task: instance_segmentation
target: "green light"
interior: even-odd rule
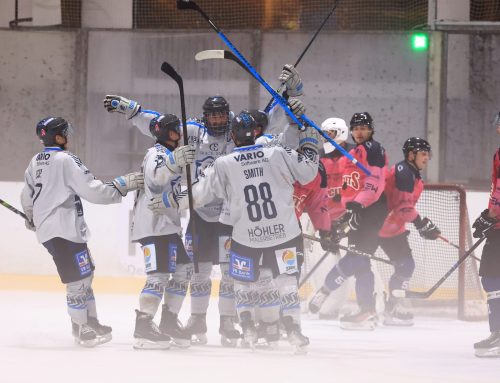
[[[410,39],[411,41],[411,46],[412,50],[417,51],[423,51],[428,49],[428,35],[424,33],[414,33],[416,34],[412,34]]]

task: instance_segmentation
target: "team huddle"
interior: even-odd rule
[[[353,275],[359,310],[339,318],[343,329],[374,330],[378,320],[375,308],[374,277],[369,258],[381,246],[395,269],[389,281],[383,325],[409,326],[413,324],[413,314],[400,295],[408,288],[415,268],[406,225],[412,223],[425,240],[437,240],[441,233],[429,218],[420,216],[416,206],[423,189],[421,174],[431,157],[431,145],[422,138],[410,137],[403,143],[403,159],[390,168],[384,146],[376,140],[374,120],[368,112],[355,113],[348,124],[338,116],[325,119],[319,132],[313,127],[296,125],[305,111],[302,81],[294,65],[285,65],[278,79],[286,88],[283,95],[294,118],[275,107],[269,111],[243,110],[235,116],[224,96],[209,97],[203,105],[203,117],[190,119],[186,122],[187,145],[181,145],[183,135],[179,118],[173,114],[153,112],[122,96],[109,95],[103,100],[106,111],[122,113],[140,132],[154,139],[154,145],[147,150],[140,171],[121,176],[108,183],[95,179],[79,158],[67,151],[72,126],[61,117],[48,117],[37,123],[36,132],[45,149],[33,158],[25,173],[25,185],[21,198],[27,226],[52,256],[67,294],[67,305],[75,341],[86,348],[111,341],[112,328],[99,323],[92,286],[94,265],[86,244],[88,236],[80,197],[94,203],[106,204],[117,203],[130,191],[136,192],[133,214],[132,241],[140,244],[144,254],[146,281],[140,294],[134,333],[134,349],[163,349],[207,343],[207,314],[212,288],[211,273],[215,264],[221,269],[218,304],[222,347],[254,347],[259,343],[275,349],[283,335],[297,352],[305,352],[310,341],[301,328],[299,292],[299,279],[304,258],[304,248],[300,216],[307,212],[325,252],[338,253],[340,242],[345,236],[352,251],[348,251],[328,273],[321,287],[309,301],[309,311],[317,313],[330,295]],[[490,263],[480,270],[488,297],[491,337],[475,345],[477,356],[500,356],[500,262],[490,259],[500,246],[500,203],[500,152],[495,156],[491,205],[474,223],[476,237],[488,236],[482,259]],[[178,317],[188,291],[190,295],[190,318],[183,326]],[[180,216],[186,209],[191,213],[184,234]],[[159,326],[152,321],[162,305]]]

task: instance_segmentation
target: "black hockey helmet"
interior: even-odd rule
[[[170,114],[166,114],[153,118],[150,122],[149,129],[151,134],[155,137],[158,142],[164,142],[170,140],[169,135],[170,130],[180,135],[181,134],[180,125],[180,121],[176,115]]]
[[[371,116],[368,112],[362,112],[358,113],[355,113],[352,117],[350,121],[350,130],[351,130],[356,126],[366,125],[371,129],[373,130],[374,128],[373,120]]]
[[[426,152],[431,152],[431,145],[424,139],[417,137],[411,137],[406,140],[403,146],[402,150],[405,158],[407,158],[408,154],[408,153],[413,152],[425,151]]]
[[[61,117],[47,117],[38,122],[36,129],[36,133],[41,142],[46,146],[57,145],[55,139],[56,135],[66,137],[73,132],[71,124]]]
[[[267,114],[264,111],[255,109],[252,109],[247,112],[254,118],[254,119],[258,127],[261,127],[263,133],[266,129],[269,123]]]
[[[225,98],[221,96],[212,96],[205,101],[203,105],[203,120],[204,124],[207,129],[209,134],[215,136],[221,135],[225,134],[228,130],[230,121],[230,114],[229,105]],[[219,116],[220,120],[219,122],[210,121],[210,116]]]
[[[255,143],[255,129],[257,126],[256,122],[250,113],[246,111],[241,111],[231,122],[231,131],[234,139],[238,146],[251,145]]]

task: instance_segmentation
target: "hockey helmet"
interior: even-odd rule
[[[205,101],[203,105],[203,120],[204,124],[207,129],[209,134],[213,136],[217,136],[225,134],[228,130],[230,121],[230,116],[229,105],[225,98],[221,96],[212,96]]]
[[[172,131],[180,135],[181,134],[180,125],[180,121],[176,115],[170,114],[166,114],[153,118],[150,122],[149,129],[151,134],[155,137],[158,142],[164,142],[170,140],[169,132]]]
[[[248,112],[254,119],[258,127],[261,127],[261,131],[264,132],[266,129],[269,123],[267,114],[264,111],[255,109],[252,109],[248,111]]]
[[[36,133],[41,142],[46,146],[57,145],[55,138],[57,134],[66,138],[68,135],[72,134],[73,130],[71,124],[61,117],[48,117],[38,122],[36,129]]]
[[[336,132],[335,136],[333,140],[337,143],[340,144],[344,142],[348,139],[348,128],[344,119],[338,118],[327,118],[321,125],[321,130],[326,133],[331,132]],[[325,140],[323,144],[324,150],[326,154],[333,152],[335,148],[331,143]]]
[[[406,158],[407,158],[409,152],[418,152],[420,151],[431,152],[431,145],[424,139],[417,137],[411,137],[406,140],[403,146],[402,150],[405,157]]]
[[[373,119],[372,118],[368,112],[361,112],[359,113],[355,113],[352,117],[350,121],[350,130],[351,130],[356,126],[367,125],[370,129],[374,129]]]
[[[258,126],[251,114],[245,111],[241,111],[231,122],[231,131],[236,144],[240,146],[247,145],[251,145],[255,143],[255,128]]]
[[[498,127],[500,127],[500,112],[498,112],[495,117],[494,122],[494,126],[497,130]]]

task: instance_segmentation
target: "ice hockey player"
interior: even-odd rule
[[[356,146],[351,152],[356,159],[370,170],[371,176],[359,172],[359,192],[345,204],[346,212],[342,218],[349,224],[348,240],[350,245],[368,254],[373,254],[378,246],[378,231],[381,227],[386,214],[387,204],[383,193],[387,168],[387,158],[384,149],[381,144],[373,139],[374,129],[373,119],[368,112],[354,113],[350,123],[350,131]],[[350,329],[373,330],[376,325],[376,317],[374,287],[374,277],[369,258],[348,252],[326,276],[323,286],[318,290],[309,303],[309,308],[312,313],[318,312],[330,293],[342,285],[347,278],[355,276],[355,286],[359,309],[356,313],[346,315],[341,318],[341,328]],[[353,174],[355,165],[347,161],[345,169],[346,174]]]
[[[222,201],[214,201],[210,205],[197,207],[195,215],[191,219],[186,232],[186,249],[191,257],[191,231],[192,221],[195,220],[197,237],[197,245],[200,250],[196,255],[200,273],[194,274],[192,260],[177,259],[177,267],[165,291],[165,303],[162,309],[162,319],[160,323],[160,330],[171,332],[175,331],[179,336],[178,341],[183,344],[182,337],[186,334],[193,338],[193,344],[203,344],[207,342],[206,314],[211,294],[211,282],[210,277],[213,264],[220,264],[222,276],[219,292],[219,302],[221,343],[228,346],[234,346],[241,335],[235,327],[234,320],[236,316],[233,281],[228,274],[229,262],[227,252],[231,227],[218,222],[222,206]],[[187,121],[188,143],[196,148],[192,182],[196,181],[201,171],[212,163],[214,159],[232,150],[234,146],[229,133],[229,123],[232,113],[229,109],[229,104],[221,95],[207,98],[203,106],[203,116],[202,120],[194,119]],[[104,102],[109,111],[123,111],[136,127],[144,134],[151,135],[148,129],[149,121],[158,113],[147,110],[143,110],[137,102],[118,96],[109,95]],[[191,315],[185,328],[178,325],[177,316],[180,310],[189,286],[191,294]]]
[[[297,181],[304,184],[310,182],[317,172],[317,133],[309,129],[301,132],[300,150],[305,154],[280,146],[267,146],[255,145],[254,119],[244,111],[232,120],[231,126],[232,138],[237,146],[232,153],[216,159],[212,165],[205,170],[199,182],[193,186],[193,194],[196,204],[205,204],[213,200],[222,199],[228,201],[232,226],[230,274],[235,280],[235,292],[238,313],[245,341],[251,345],[255,343],[257,338],[253,308],[258,305],[262,321],[266,324],[267,341],[276,344],[279,338],[280,297],[278,290],[278,279],[285,279],[287,284],[296,285],[296,275],[298,271],[297,257],[303,252],[301,233],[293,206],[293,183]],[[283,318],[290,343],[298,348],[304,348],[309,342],[291,318],[287,316]]]
[[[431,146],[426,140],[416,137],[411,137],[406,140],[402,148],[404,160],[394,165],[389,171],[386,179],[385,194],[387,199],[388,213],[383,225],[379,232],[380,240],[380,245],[393,264],[394,272],[389,280],[389,291],[384,314],[384,325],[407,326],[413,325],[413,314],[407,309],[403,303],[404,298],[397,298],[391,293],[395,290],[406,290],[415,268],[415,264],[408,241],[409,230],[406,229],[406,223],[412,222],[422,238],[429,240],[436,240],[440,234],[439,230],[430,219],[421,217],[416,209],[416,205],[423,189],[423,183],[420,172],[425,169],[430,158],[431,152]]]
[[[482,285],[487,294],[489,324],[491,335],[487,338],[474,344],[475,354],[478,357],[500,357],[500,259],[499,255],[500,243],[500,147],[496,152],[493,159],[491,192],[488,206],[475,221],[473,225],[474,230],[473,237],[480,238],[486,235],[486,242],[483,249],[480,265],[479,273]],[[496,116],[494,124],[496,129],[496,133],[500,135],[500,111]]]
[[[37,239],[48,251],[52,256],[60,278],[66,288],[67,306],[72,325],[72,333],[77,344],[86,347],[92,347],[110,341],[112,337],[112,327],[99,324],[92,284],[95,267],[86,243],[89,237],[89,231],[84,219],[81,198],[93,203],[102,204],[118,203],[129,192],[143,187],[143,177],[141,173],[132,173],[116,178],[111,182],[104,183],[94,177],[79,158],[68,151],[72,126],[62,117],[47,117],[39,122],[36,127],[36,133],[45,148],[32,159],[25,173],[25,183],[21,196],[22,207],[29,220],[25,223],[30,230],[36,231]]]

